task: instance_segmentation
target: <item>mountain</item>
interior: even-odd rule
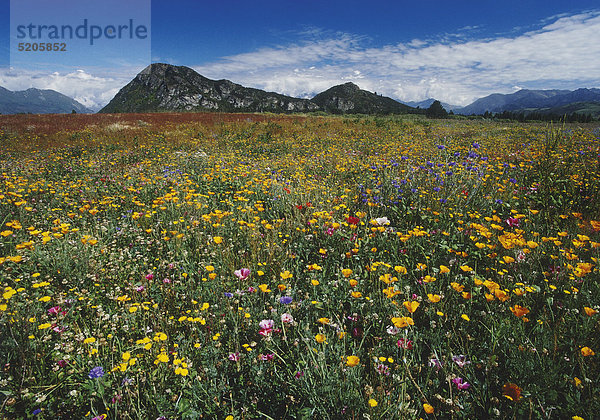
[[[0,114],[6,114],[29,113],[39,114],[54,113],[70,113],[74,110],[78,113],[89,113],[94,112],[80,103],[69,97],[53,90],[43,90],[32,88],[22,91],[13,91],[0,87]]]
[[[107,113],[173,111],[197,111],[204,110],[230,112],[304,112],[318,110],[318,106],[307,99],[300,99],[252,88],[247,88],[227,80],[211,80],[184,66],[176,66],[160,63],[154,63],[143,70],[129,83],[121,89],[113,99],[103,108],[98,112]]]
[[[319,94],[312,98],[312,102],[316,104],[324,111],[337,114],[344,114],[348,113],[357,114],[404,114],[414,112],[414,108],[398,102],[388,97],[384,97],[368,91],[362,90],[354,83],[350,82],[344,84],[335,86]]]
[[[435,100],[434,98],[429,98],[422,101],[407,101],[409,102],[403,101],[402,103],[414,108],[428,109]],[[457,105],[453,105],[443,102],[441,102],[442,107],[447,111],[454,111],[463,107]]]
[[[581,102],[600,102],[600,89],[586,89],[582,88],[574,91],[562,90],[529,90],[523,89],[511,94],[493,94],[477,100],[465,107],[454,111],[462,115],[481,114],[487,112],[496,113],[506,111],[532,111],[547,108],[549,114],[553,108],[566,106],[570,104]]]

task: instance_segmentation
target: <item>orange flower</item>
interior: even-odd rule
[[[424,411],[428,414],[432,414],[434,411],[434,407],[427,403],[424,403],[423,406]]]
[[[320,334],[320,333],[315,336],[315,341],[316,339],[317,343],[321,344],[325,342],[326,342],[326,336],[324,334]]]
[[[456,282],[451,282],[451,285],[454,290],[458,292],[462,292],[464,288],[464,285],[462,285]]]
[[[435,303],[439,302],[441,300],[441,296],[440,296],[436,294],[428,294],[428,300],[429,298],[430,302]]]
[[[519,305],[515,305],[514,307],[510,307],[510,309],[513,313],[516,316],[520,318],[526,315],[531,311],[525,307],[523,307]]]
[[[595,352],[590,348],[586,346],[581,349],[581,354],[585,357],[591,356],[595,355]]]
[[[414,325],[414,320],[410,317],[393,317],[392,319],[392,323],[398,328],[402,328],[406,327],[410,325]]]
[[[418,301],[406,301],[404,302],[403,303],[404,307],[410,312],[408,313],[413,313],[416,311],[420,304]]]
[[[346,359],[346,363],[349,367],[353,367],[358,365],[360,362],[360,358],[357,356],[351,355],[353,356],[347,356]]]
[[[503,385],[503,387],[502,392],[503,396],[512,401],[517,401],[521,398],[521,394],[522,390],[520,387],[513,383],[508,383]]]
[[[584,307],[584,310],[587,316],[591,316],[590,317],[598,313],[598,311],[593,309],[593,308],[588,307]]]
[[[346,269],[342,269],[342,274],[345,278],[349,278],[352,274],[352,270],[350,269],[344,268]]]
[[[450,270],[447,266],[441,265],[440,266],[440,274],[446,274],[450,272]]]

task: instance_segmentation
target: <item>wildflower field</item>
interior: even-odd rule
[[[173,419],[184,418],[234,419],[483,418],[597,418],[600,407],[600,130],[597,125],[564,126],[392,117],[293,117],[246,115],[190,114],[181,120],[166,115],[5,117],[0,118],[0,284],[0,413],[3,418]]]

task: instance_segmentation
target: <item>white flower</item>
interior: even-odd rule
[[[386,217],[379,217],[381,218],[376,218],[375,220],[379,226],[383,226],[391,224],[390,223],[389,219]]]

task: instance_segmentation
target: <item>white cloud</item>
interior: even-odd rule
[[[517,85],[526,88],[571,88],[600,86],[600,43],[594,41],[600,32],[600,12],[589,12],[570,16],[558,16],[541,28],[512,37],[464,41],[449,41],[413,40],[407,44],[389,45],[376,48],[362,47],[363,39],[349,34],[343,34],[332,38],[270,48],[223,58],[219,61],[194,67],[199,73],[212,78],[227,78],[243,85],[267,89],[294,96],[310,96],[336,84],[352,80],[364,89],[375,91],[402,100],[422,100],[430,96],[454,104],[465,105],[477,98],[495,92],[512,93]]]
[[[24,90],[30,88],[51,89],[73,98],[92,110],[98,110],[109,102],[120,89],[131,80],[140,69],[130,69],[122,72],[116,76],[96,76],[83,69],[66,73],[55,72],[51,73],[11,68],[9,69],[0,69],[0,86],[13,91]]]

